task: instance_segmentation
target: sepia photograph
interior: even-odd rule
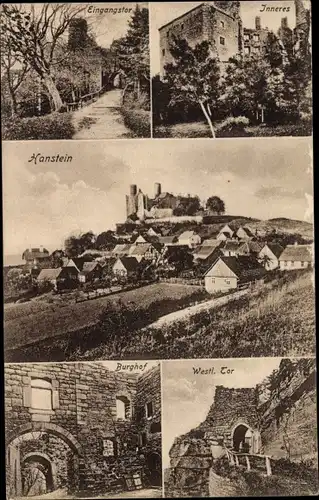
[[[266,497],[315,496],[318,490],[318,469],[316,395],[316,360],[307,358],[263,358],[257,361],[253,359],[244,359],[167,361],[163,363],[163,440],[164,496],[168,498],[231,497]]]
[[[152,4],[150,8],[153,138],[197,138],[287,136],[306,136],[312,134],[311,40],[310,0],[256,1],[227,1],[171,2],[169,10],[166,3],[158,2]]]
[[[3,4],[0,17],[1,33],[1,84],[2,140],[98,139],[119,139],[151,136],[149,26],[148,4],[131,2],[123,3],[109,3],[87,4],[65,3]]]
[[[157,361],[144,362],[129,361],[124,362],[13,364],[5,364],[6,459],[6,477],[7,499],[21,499],[26,497],[35,499],[122,498],[161,498],[162,472],[161,445],[161,382],[160,367]]]
[[[264,138],[209,141],[168,140],[164,150],[161,141],[129,141],[124,148],[118,149],[119,141],[68,143],[68,156],[58,143],[4,143],[3,152],[6,158],[3,171],[4,213],[4,345],[6,362],[72,361],[106,359],[150,359],[270,356],[312,356],[315,352],[315,327],[313,227],[313,192],[309,138],[294,138],[293,148],[289,138]]]

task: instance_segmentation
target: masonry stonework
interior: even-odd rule
[[[155,409],[160,403],[160,381],[159,368],[154,368],[145,374],[141,380],[138,375],[110,371],[102,363],[19,364],[7,365],[5,371],[5,394],[7,457],[7,483],[10,497],[26,493],[25,464],[44,463],[50,471],[50,478],[47,476],[48,490],[63,487],[71,491],[102,492],[110,490],[114,485],[114,475],[121,476],[125,473],[139,472],[145,481],[150,482],[147,476],[151,476],[153,472],[147,465],[148,456],[151,452],[160,454],[161,446],[160,428],[155,440],[150,441],[147,453],[143,455],[139,440],[139,432],[147,432],[148,422],[139,422],[136,407],[136,398],[142,384],[145,399],[156,400]],[[40,397],[42,409],[35,403],[35,395]],[[118,405],[124,407],[119,414]],[[149,383],[142,383],[145,376]],[[147,389],[151,387],[151,393],[147,394]],[[37,473],[42,473],[38,466]]]

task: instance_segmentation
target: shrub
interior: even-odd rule
[[[36,140],[71,139],[75,131],[71,121],[72,114],[68,113],[53,113],[44,116],[25,118],[11,118],[3,122],[2,127],[2,140]]]
[[[124,122],[127,127],[138,137],[150,137],[151,133],[150,132],[150,112],[141,109],[139,110],[132,108],[130,108],[125,105],[121,107],[123,118],[124,116]]]
[[[244,129],[249,126],[249,119],[244,116],[239,116],[237,117],[228,117],[218,125],[217,129],[217,133],[219,137],[228,136],[248,136],[251,134]]]

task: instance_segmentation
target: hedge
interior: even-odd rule
[[[150,111],[139,109],[135,109],[124,105],[121,109],[122,114],[124,118],[124,122],[127,127],[138,137],[148,138],[151,136],[150,117]]]
[[[22,118],[11,118],[2,122],[2,140],[30,140],[71,139],[75,131],[75,130],[71,122],[72,117],[72,113],[59,113],[55,112],[45,116]]]

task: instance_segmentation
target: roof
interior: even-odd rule
[[[262,265],[255,259],[249,256],[240,256],[236,257],[232,256],[231,257],[221,256],[216,260],[207,272],[206,275],[214,276],[214,272],[212,272],[217,263],[221,260],[225,263],[228,268],[236,275],[239,280],[243,281],[259,277],[265,274],[265,271]],[[218,277],[218,272],[215,276]]]
[[[113,254],[123,254],[128,253],[131,247],[131,244],[117,244],[112,251]]]
[[[248,227],[245,227],[241,226],[237,229],[236,233],[240,230],[244,231],[248,237],[253,237],[254,235]]]
[[[256,254],[260,252],[263,246],[262,244],[256,241],[249,240],[246,244],[247,244],[251,253],[256,253]]]
[[[91,272],[97,267],[99,267],[99,263],[95,261],[91,262],[85,262],[83,266],[82,273],[83,274],[87,274]]]
[[[149,251],[152,246],[150,243],[141,243],[143,244],[139,244],[133,247],[132,251],[130,252],[130,256],[135,255],[143,255],[148,251]]]
[[[84,257],[75,257],[68,260],[75,262],[74,263],[75,265],[79,271],[82,271],[84,264],[86,261]]]
[[[30,248],[32,249],[27,249],[23,252],[22,257],[22,259],[27,260],[35,259],[36,258],[40,259],[41,258],[48,258],[49,256],[49,251],[45,248],[43,248],[41,252],[40,248]]]
[[[287,245],[287,246],[283,251],[279,258],[279,261],[294,261],[311,262],[313,258],[312,256],[311,247],[308,245]]]
[[[197,237],[197,235],[198,234],[193,231],[184,231],[179,237],[179,239],[187,239],[192,237],[196,235]]]
[[[116,262],[120,261],[123,265],[127,271],[134,271],[138,269],[139,265],[138,261],[133,257],[128,257],[124,256],[124,257],[119,258]],[[116,264],[115,262],[114,266]]]
[[[37,279],[40,280],[48,280],[57,279],[60,274],[62,270],[62,268],[51,268],[47,269],[42,269],[39,274]]]
[[[230,251],[235,251],[239,250],[239,247],[244,243],[233,240],[229,240],[231,241],[226,241],[224,246],[223,249],[223,250]]]
[[[228,238],[231,238],[232,234],[230,232],[226,231],[222,231],[218,234],[222,234],[224,235]]]
[[[275,256],[275,257],[279,258],[281,254],[282,254],[284,249],[283,248],[281,245],[274,243],[267,243],[265,246],[267,245],[268,247]]]
[[[201,259],[205,260],[206,259],[213,254],[218,247],[219,246],[201,246],[199,250],[194,253],[194,257],[197,259]]]
[[[216,246],[220,246],[222,244],[221,240],[215,239],[207,239],[202,242],[202,247],[205,246],[209,246],[211,247]]]
[[[159,243],[164,244],[171,244],[175,242],[173,241],[177,241],[178,238],[177,238],[175,234],[174,236],[160,236],[158,239]]]

